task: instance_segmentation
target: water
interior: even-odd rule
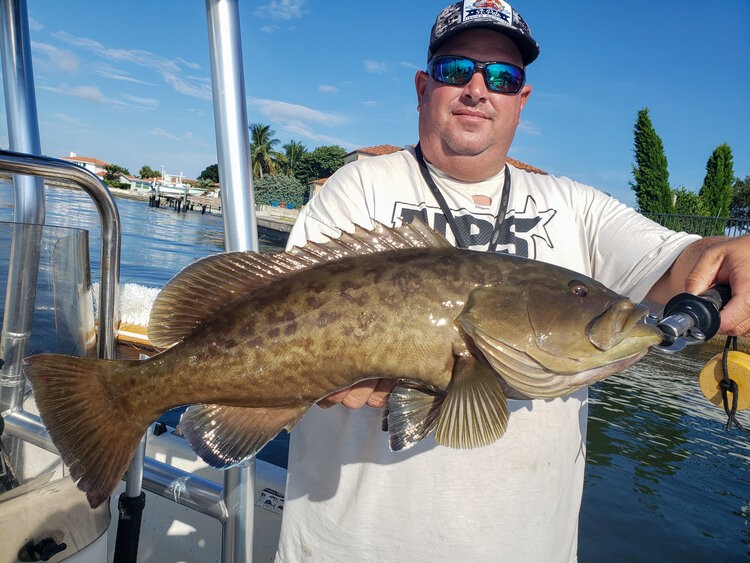
[[[718,350],[693,347],[675,356],[651,352],[642,362],[590,388],[587,467],[580,523],[580,561],[747,561],[750,554],[750,432],[724,431],[726,415],[702,396],[696,378],[703,366]],[[745,428],[750,428],[750,411],[743,411],[738,418]]]
[[[654,561],[747,561],[750,551],[750,433],[724,432],[724,412],[710,404],[701,394],[696,379],[701,368],[716,350],[691,349],[673,357],[652,353],[637,365],[592,387],[588,439],[588,462],[581,515],[579,553],[581,562]],[[159,288],[181,269],[200,257],[223,250],[222,217],[149,208],[145,202],[117,199],[124,229],[121,281]],[[91,229],[92,267],[98,269],[98,223],[94,208],[82,193],[54,188],[49,192],[48,223]],[[8,185],[0,184],[0,221],[12,220],[12,196]],[[285,441],[274,442],[275,457],[284,459]],[[750,427],[749,410],[739,416],[745,427]],[[263,246],[264,251],[279,250],[271,246]]]

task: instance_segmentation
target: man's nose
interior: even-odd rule
[[[470,80],[464,87],[463,95],[467,96],[473,100],[477,101],[487,97],[488,90],[485,82],[483,72],[474,72]]]

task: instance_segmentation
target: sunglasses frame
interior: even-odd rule
[[[479,61],[466,56],[452,55],[439,55],[434,57],[428,62],[426,72],[430,77],[440,83],[455,86],[466,86],[476,72],[481,72],[488,90],[494,93],[506,95],[515,95],[522,89],[526,82],[526,76],[525,69],[514,64],[503,61]],[[439,59],[449,59],[470,61],[474,66],[473,72],[467,81],[463,83],[458,83],[444,82],[436,77],[435,67]],[[489,78],[487,75],[487,67],[494,64],[498,64],[517,69],[521,75],[521,81],[518,87],[515,91],[504,92],[496,89],[491,86]]]

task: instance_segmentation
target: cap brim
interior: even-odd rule
[[[526,35],[511,28],[498,29],[498,25],[490,22],[472,21],[456,25],[452,30],[441,36],[440,40],[429,46],[429,59],[439,47],[452,37],[458,34],[471,29],[487,29],[508,36],[516,45],[521,55],[524,66],[528,66],[539,56],[540,50],[537,43]]]

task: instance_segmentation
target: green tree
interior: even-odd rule
[[[674,197],[674,213],[681,215],[688,215],[703,216],[707,215],[703,200],[699,195],[692,191],[690,191],[684,187],[680,187],[673,191]]]
[[[311,182],[317,179],[329,177],[334,172],[343,165],[343,161],[346,151],[342,147],[335,145],[322,146],[304,154],[301,159],[295,175],[303,184],[307,185]]]
[[[732,200],[730,206],[730,215],[733,217],[742,217],[740,218],[750,217],[750,176],[746,176],[743,180],[736,178],[733,187]]]
[[[151,168],[150,166],[144,165],[139,171],[139,177],[142,179],[158,178],[161,177],[161,173]]]
[[[299,141],[293,140],[283,146],[285,153],[286,160],[285,165],[285,173],[288,175],[297,175],[297,168],[298,168],[302,158],[308,151],[306,147]]]
[[[633,168],[634,182],[629,183],[636,194],[638,206],[641,212],[664,213],[673,213],[672,193],[669,184],[667,165],[667,159],[664,152],[663,143],[654,128],[647,107],[639,111],[634,129],[635,161]]]
[[[212,164],[205,168],[201,173],[198,178],[198,180],[208,179],[215,183],[220,183],[219,174],[218,164]]]
[[[130,189],[130,183],[120,182],[120,175],[130,175],[129,170],[116,164],[108,164],[105,168],[105,174],[103,178],[104,183],[109,186],[115,188],[126,189]]]
[[[215,183],[212,179],[204,177],[202,178],[197,179],[196,184],[198,187],[207,190],[211,189]]]
[[[254,123],[249,126],[251,137],[251,158],[253,170],[253,176],[257,178],[262,178],[264,174],[277,174],[279,169],[278,163],[285,157],[274,148],[280,141],[274,137],[275,133],[268,125]]]
[[[280,175],[265,175],[254,182],[254,190],[256,203],[270,205],[276,203],[291,204],[295,207],[301,207],[307,197],[308,188],[295,177],[282,174]]]
[[[699,193],[709,215],[715,217],[728,217],[732,196],[734,179],[732,150],[725,142],[714,150],[706,165],[706,175]]]

